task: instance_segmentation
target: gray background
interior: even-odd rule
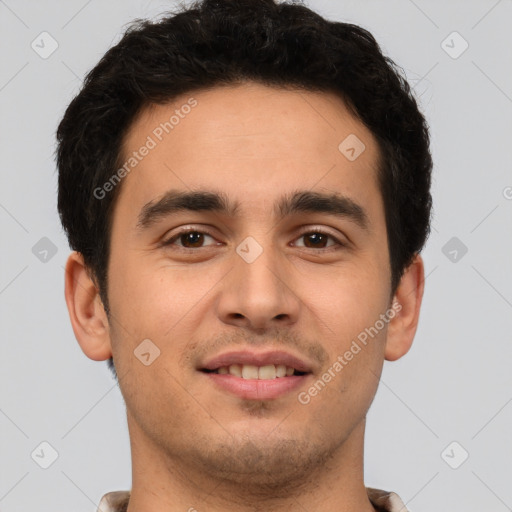
[[[511,0],[435,1],[420,0],[366,1],[309,0],[309,6],[330,18],[359,24],[372,32],[386,53],[403,68],[431,125],[434,166],[433,190],[435,214],[432,234],[423,253],[428,277],[419,328],[413,348],[401,361],[386,362],[379,390],[368,417],[365,469],[366,485],[397,491],[412,511],[512,511],[511,429],[512,417],[512,228],[512,4]],[[0,203],[1,248],[0,295],[2,346],[0,408],[0,511],[7,512],[38,510],[94,511],[103,492],[131,488],[129,440],[122,397],[104,362],[93,362],[82,354],[71,329],[63,296],[64,268],[69,249],[56,212],[55,128],[69,101],[78,92],[83,76],[120,37],[124,25],[135,17],[153,17],[175,3],[159,1],[48,1],[0,0],[0,44],[1,172]],[[40,32],[46,31],[59,43],[56,51],[45,59],[30,47],[33,40],[42,47]],[[40,466],[52,462],[52,448],[59,456],[46,470]],[[44,51],[51,49],[51,41],[45,38]]]

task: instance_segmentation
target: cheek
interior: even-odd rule
[[[335,375],[326,387],[324,399],[344,402],[347,400],[356,407],[355,403],[369,404],[374,394],[382,366],[388,323],[381,319],[381,315],[385,315],[389,305],[388,300],[389,289],[387,283],[387,276],[380,274],[378,266],[366,264],[347,272],[333,273],[328,281],[324,281],[326,293],[316,295],[314,301],[310,306],[314,314],[320,321],[316,323],[322,330],[324,338],[322,342],[329,355],[329,360],[325,365],[325,369]],[[326,381],[331,378],[327,374]]]
[[[120,380],[120,386],[130,411],[137,416],[139,424],[146,424],[148,418],[161,418],[146,425],[147,429],[156,429],[158,425],[164,425],[169,429],[177,428],[184,419],[177,411],[186,411],[190,409],[190,398],[184,390],[180,373],[179,356],[186,348],[197,324],[197,320],[194,316],[194,307],[208,291],[199,286],[201,279],[176,268],[156,268],[139,262],[131,264],[125,260],[111,271],[111,309],[114,320],[110,332],[118,375],[130,374],[130,378]],[[146,365],[140,358],[145,351],[149,353],[150,364]]]
[[[133,261],[127,261],[112,270],[109,290],[112,312],[131,326],[131,330],[143,336],[159,338],[163,336],[184,319],[190,311],[193,316],[194,306],[198,305],[212,287],[215,281],[210,275],[181,266],[177,265],[146,263],[141,257],[137,262],[134,257]]]
[[[385,276],[379,276],[378,271],[366,271],[367,265],[364,273],[353,272],[345,274],[340,273],[331,277],[326,293],[315,296],[315,304],[311,304],[314,313],[319,319],[317,325],[323,329],[324,337],[322,342],[329,354],[329,360],[325,363],[322,374],[307,392],[313,408],[318,418],[325,417],[326,428],[333,424],[343,424],[347,418],[360,418],[370,406],[377,388],[382,365],[388,323],[381,320],[381,316],[386,313],[388,306],[387,296],[388,292]]]
[[[311,282],[309,286],[310,294],[304,296],[307,303],[315,310],[315,314],[322,318],[333,333],[342,334],[342,338],[357,336],[360,331],[373,324],[386,309],[388,305],[389,288],[388,283],[388,275],[384,273],[379,262],[373,261],[369,260],[356,260],[328,268],[324,276],[316,275],[314,290],[311,294]],[[303,286],[308,286],[306,282]]]

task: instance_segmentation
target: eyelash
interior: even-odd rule
[[[342,242],[330,233],[322,229],[313,227],[301,232],[297,238],[298,239],[306,235],[319,234],[326,236],[335,241],[335,245],[329,247],[317,249],[304,247],[303,249],[309,249],[316,252],[321,251],[329,251],[347,247],[347,244]],[[172,246],[180,237],[189,233],[194,233],[205,234],[213,238],[215,238],[210,232],[192,228],[185,228],[165,241],[160,244],[165,247]],[[200,249],[204,249],[204,247],[194,248],[186,248],[178,246],[177,250],[184,252],[196,252]]]

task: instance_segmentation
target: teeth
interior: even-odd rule
[[[276,368],[276,377],[285,377],[287,373],[287,367],[284,365],[277,365]],[[292,370],[290,374],[291,376],[293,373],[293,368],[290,368],[290,370]]]
[[[294,368],[283,365],[267,365],[259,367],[254,365],[244,365],[234,364],[227,367],[221,367],[215,372],[219,374],[229,374],[246,379],[258,379],[265,380],[285,377],[286,376],[290,376],[294,374]]]
[[[257,379],[258,377],[258,368],[257,366],[249,365],[243,365],[242,368],[242,377],[245,379]]]
[[[242,377],[242,366],[240,365],[234,364],[236,365],[231,365],[228,369],[228,370],[230,374],[238,377]]]
[[[267,365],[259,368],[258,373],[258,378],[261,379],[275,379],[276,377],[276,367],[273,365]]]

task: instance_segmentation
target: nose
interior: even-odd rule
[[[233,254],[233,268],[222,282],[219,298],[217,304],[217,314],[221,321],[227,324],[256,331],[263,331],[283,327],[289,327],[296,323],[300,315],[301,302],[294,289],[294,276],[292,264],[275,248],[258,246],[263,250],[254,260],[244,257],[243,249]],[[250,244],[244,247],[253,252],[256,248]]]

